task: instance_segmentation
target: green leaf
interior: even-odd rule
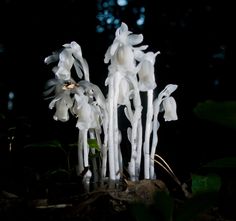
[[[88,139],[88,144],[90,148],[94,148],[98,151],[100,151],[100,149],[96,139]]]
[[[181,205],[180,205],[175,213],[175,221],[181,221],[198,220],[198,217],[201,213],[206,211],[211,208],[217,203],[218,195],[221,185],[221,178],[217,175],[213,174],[209,174],[205,176],[196,174],[192,174],[192,191],[193,195],[192,198],[188,199]]]
[[[221,102],[217,101],[207,100],[207,101],[200,103],[199,102],[195,108],[194,107],[194,112],[199,118],[207,120],[218,124],[224,126],[231,128],[236,129],[236,101],[227,101]]]
[[[193,195],[195,195],[205,193],[218,192],[221,186],[221,180],[220,176],[214,174],[210,174],[206,176],[199,175],[195,174],[193,174],[192,177],[192,191]]]

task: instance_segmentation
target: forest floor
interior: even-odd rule
[[[144,180],[137,182],[126,182],[120,189],[102,188],[98,188],[93,191],[81,194],[73,192],[74,185],[59,185],[52,187],[49,191],[48,197],[43,198],[35,197],[28,197],[18,196],[13,193],[8,192],[4,190],[0,193],[0,221],[13,221],[17,220],[32,221],[70,221],[74,220],[91,221],[99,220],[106,221],[126,220],[133,221],[150,221],[154,220],[173,221],[236,221],[234,211],[230,210],[231,214],[227,214],[227,209],[222,209],[221,203],[217,201],[205,207],[202,205],[206,205],[204,198],[198,199],[197,204],[192,204],[191,197],[191,193],[187,198],[183,197],[178,197],[174,190],[169,190],[163,181],[159,180],[149,181],[151,180]],[[195,212],[189,213],[190,209]]]

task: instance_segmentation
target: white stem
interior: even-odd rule
[[[87,129],[83,129],[85,130],[82,130],[83,138],[83,143],[84,159],[84,167],[88,167],[89,165],[89,160],[88,158],[89,154],[89,150],[87,138],[87,134],[88,130]]]
[[[131,160],[129,166],[130,175],[131,181],[136,181],[135,166],[135,164],[137,156],[137,132],[138,122],[138,118],[136,117],[134,117],[134,120],[132,125],[131,142]],[[139,109],[136,109],[134,115],[134,116],[140,113],[136,113],[139,112]]]
[[[116,180],[118,180],[120,179],[120,175],[119,154],[119,136],[118,119],[118,105],[117,107],[118,102],[119,90],[119,86],[121,78],[121,74],[118,72],[116,73],[115,74],[113,79],[114,81],[114,89],[113,106],[113,119],[114,117],[113,124],[113,130],[114,148],[114,158],[115,170]]]
[[[114,131],[113,125],[114,121],[113,112],[113,106],[114,88],[113,79],[110,79],[109,85],[108,96],[108,114],[109,118],[108,129],[108,146],[109,172],[109,177],[111,182],[114,181],[115,181],[115,170],[114,159],[114,139],[113,135],[114,135],[113,129]]]
[[[150,159],[151,157],[150,166],[150,178],[152,179],[156,179],[156,176],[154,168],[154,159],[157,145],[158,141],[158,136],[157,131],[158,133],[159,125],[160,125],[158,119],[158,113],[156,113],[154,114],[153,125],[153,136],[152,141],[151,152]]]
[[[82,139],[82,135],[81,131],[79,131],[78,140],[78,175],[79,175],[83,172],[84,168],[83,163],[84,162],[83,159],[83,146]]]
[[[146,123],[145,132],[144,149],[144,178],[146,179],[150,179],[150,142],[151,128],[151,124],[153,116],[153,90],[148,90],[147,93],[148,100],[147,101],[147,106]]]
[[[118,151],[119,156],[118,154],[119,165],[120,175],[123,175],[123,159],[121,150],[121,146],[120,145],[122,140],[122,136],[120,130],[119,132],[119,136],[118,147],[119,148]]]
[[[137,144],[137,158],[135,164],[135,174],[138,180],[139,180],[140,172],[141,165],[142,149],[142,132],[143,134],[142,129],[142,121],[140,118],[138,124],[138,129]]]
[[[131,180],[134,181],[136,180],[136,175],[135,154],[136,150],[135,143],[135,136],[136,136],[135,132],[137,132],[133,129],[134,127],[134,123],[133,125],[134,119],[134,115],[133,111],[131,107],[131,103],[129,98],[127,98],[126,107],[128,120],[130,121],[132,129],[131,130],[130,140],[131,146],[131,156],[130,161],[128,165],[128,169],[130,177]]]
[[[104,136],[103,145],[101,145],[102,162],[102,166],[101,173],[102,179],[105,179],[107,171],[107,155],[108,147],[107,149],[108,145],[108,122],[109,122],[107,110],[104,110],[103,115],[104,113],[103,118],[103,130]]]
[[[129,164],[129,168],[128,168],[130,176],[131,181],[136,181],[137,179],[137,174],[135,174],[136,169],[135,168],[135,164],[137,157],[137,137],[138,127],[138,123],[141,118],[142,107],[141,102],[140,94],[139,92],[137,79],[132,76],[128,78],[131,80],[129,81],[131,81],[134,88],[134,97],[133,101],[135,110],[134,111],[133,118],[131,123],[132,127],[131,140],[131,158]]]
[[[90,182],[92,175],[91,171],[88,169],[88,170],[84,176],[83,179],[83,183],[85,191],[88,192],[90,191]]]

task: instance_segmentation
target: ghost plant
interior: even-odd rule
[[[60,52],[55,52],[51,55],[45,58],[45,63],[59,62],[52,70],[55,77],[48,81],[46,95],[55,92],[49,105],[49,109],[56,108],[54,119],[64,122],[69,120],[70,115],[77,118],[76,126],[79,130],[78,141],[78,175],[85,171],[84,179],[84,183],[88,188],[92,176],[98,182],[103,182],[108,179],[109,184],[118,183],[123,175],[124,164],[121,148],[122,135],[119,126],[118,108],[122,108],[131,126],[127,128],[127,137],[130,143],[130,155],[128,165],[129,180],[134,181],[141,179],[139,171],[144,170],[144,179],[155,179],[154,161],[158,139],[157,133],[159,126],[158,116],[160,111],[164,111],[164,118],[166,121],[177,120],[176,107],[176,103],[174,99],[171,95],[176,89],[177,85],[169,84],[155,99],[154,92],[157,86],[155,79],[155,60],[159,52],[146,51],[147,45],[140,45],[143,40],[143,34],[133,34],[124,22],[116,31],[114,40],[110,46],[106,51],[104,61],[108,65],[108,74],[105,84],[108,88],[108,93],[105,97],[99,87],[89,81],[89,67],[82,55],[82,51],[80,45],[75,42],[65,44]],[[88,139],[96,139],[99,149],[101,162],[91,162],[89,158],[89,153],[95,151],[88,144]],[[141,92],[147,93],[147,105],[146,116],[143,116],[143,108],[141,96]],[[144,160],[144,168],[140,168],[142,159]],[[145,125],[142,124],[144,118],[145,120]],[[99,173],[95,172],[98,167]]]

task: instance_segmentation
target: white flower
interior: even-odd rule
[[[73,109],[73,112],[78,116],[78,120],[76,125],[80,130],[93,128],[100,129],[99,115],[98,111],[95,106],[91,105],[93,104],[88,103],[88,97],[84,95],[80,94],[81,95],[75,94],[76,105]]]
[[[177,120],[178,119],[177,114],[177,107],[175,99],[171,96],[170,95],[176,90],[178,86],[174,84],[168,84],[159,94],[157,98],[155,99],[153,104],[154,106],[154,114],[156,115],[160,112],[164,111],[164,117],[165,121]]]
[[[139,83],[139,87],[140,91],[144,91],[151,90],[155,89],[156,85],[155,78],[154,67],[156,55],[160,53],[158,52],[154,54],[153,52],[149,52],[145,54],[143,54],[143,56],[137,68],[138,70]]]
[[[63,122],[68,121],[69,117],[69,115],[68,110],[72,107],[73,103],[73,102],[70,96],[68,91],[65,91],[65,92],[56,97],[50,102],[49,107],[51,109],[55,107],[56,109],[56,111],[53,117],[56,120],[62,121]]]
[[[80,45],[74,41],[73,40],[70,44],[66,44],[62,46],[67,47],[71,50],[73,57],[75,57],[74,63],[73,63],[77,74],[80,79],[81,79],[84,74],[85,80],[89,81],[89,68],[87,62],[83,57],[82,55],[82,51]]]
[[[176,110],[177,106],[176,108],[176,103],[175,99],[172,96],[164,98],[162,102],[163,108],[165,112],[164,113],[164,117],[165,121],[169,121],[176,120],[178,119]]]
[[[136,64],[134,50],[133,45],[137,45],[143,41],[143,36],[142,34],[136,35],[138,34],[133,34],[128,30],[128,26],[124,23],[122,23],[120,29],[119,27],[116,31],[116,36],[112,44],[108,49],[105,55],[104,63],[108,63],[111,59],[112,64],[117,66],[118,69],[126,70],[131,72],[135,70],[135,66]]]
[[[54,72],[58,79],[66,81],[71,79],[71,73],[70,71],[73,65],[75,60],[72,55],[72,50],[69,48],[65,48],[59,55],[58,57],[59,61],[57,66],[53,68],[53,72]],[[50,56],[45,59],[45,62],[48,63],[55,60],[52,58],[56,57],[55,54]]]
[[[80,45],[73,41],[69,44],[65,44],[63,45],[64,49],[59,53],[60,52],[55,52],[51,55],[45,58],[44,62],[48,64],[53,63],[51,62],[59,61],[57,66],[53,68],[53,71],[58,79],[61,80],[67,81],[71,79],[71,69],[74,64],[74,66],[77,74],[80,79],[81,79],[84,74],[86,80],[89,80],[89,70],[88,65],[86,61],[82,56],[82,53]]]

